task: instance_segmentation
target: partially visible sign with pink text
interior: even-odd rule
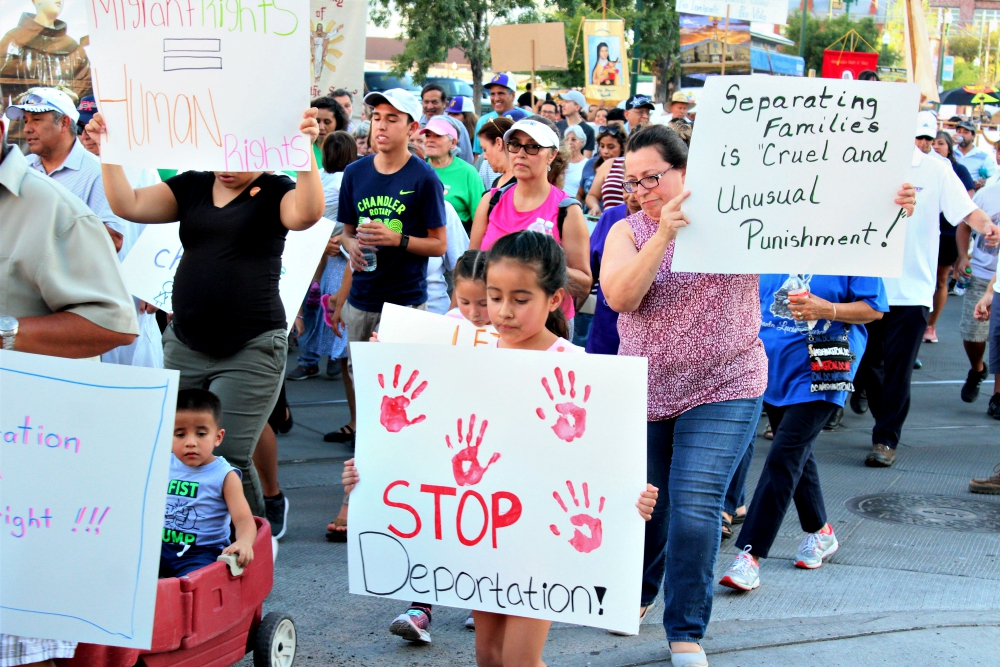
[[[350,592],[577,624],[638,633],[644,525],[635,504],[646,483],[646,359],[565,352],[533,352],[469,346],[352,343],[359,422],[356,460],[361,480],[352,494],[348,541]]]
[[[308,0],[267,0],[251,3],[216,0],[146,0],[138,3],[121,0],[95,0],[87,3],[91,45],[89,51],[94,96],[109,129],[101,151],[104,162],[140,167],[226,171],[309,170],[311,148],[308,138],[298,132],[302,114],[308,106],[309,75],[305,65],[309,57],[307,38],[310,26]]]

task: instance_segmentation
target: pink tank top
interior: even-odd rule
[[[624,178],[624,157],[613,158],[612,165],[602,185],[601,194],[602,202],[604,210],[624,203],[624,194],[622,189],[622,185]]]
[[[568,197],[563,190],[551,185],[549,195],[540,207],[526,212],[518,211],[514,205],[514,192],[516,184],[503,194],[490,214],[486,231],[481,244],[481,250],[488,251],[499,238],[512,233],[529,229],[551,235],[561,247],[562,241],[558,226],[559,202]],[[575,314],[573,299],[568,294],[562,306],[567,318],[572,318]],[[491,197],[495,189],[490,191]]]
[[[670,270],[674,246],[670,243],[653,283],[636,311],[619,314],[618,329],[621,339],[619,355],[640,356],[648,358],[648,421],[658,421],[674,417],[699,405],[741,398],[755,398],[762,395],[767,385],[767,359],[759,334],[761,322],[758,276],[691,273],[675,273]],[[657,231],[658,223],[641,211],[626,218],[634,234],[637,249],[641,249]]]

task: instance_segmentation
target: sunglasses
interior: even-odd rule
[[[526,154],[530,156],[534,156],[538,154],[541,149],[546,148],[537,144],[522,144],[512,141],[508,141],[506,144],[507,151],[512,154],[517,154],[523,148]]]
[[[623,129],[617,126],[607,126],[601,130],[598,136],[598,140],[599,139],[605,136],[620,136],[624,135]]]

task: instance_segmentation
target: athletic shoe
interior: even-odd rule
[[[468,616],[464,624],[467,629],[475,630],[475,621],[472,612],[470,611]]]
[[[672,652],[670,653],[672,667],[708,667],[707,657],[703,649],[693,653],[682,653]]]
[[[796,557],[795,566],[804,569],[816,569],[823,565],[823,560],[837,551],[839,547],[839,543],[830,525],[826,524],[820,532],[808,534],[800,545]]]
[[[969,491],[973,493],[997,495],[1000,493],[1000,466],[997,466],[994,470],[995,474],[991,477],[982,479],[971,479],[969,486]]]
[[[936,327],[927,324],[923,338],[923,342],[930,343],[939,343],[938,338],[936,334]]]
[[[868,410],[868,402],[866,392],[863,388],[860,390],[856,390],[851,394],[850,401],[850,407],[855,414],[865,414]]]
[[[987,415],[999,420],[1000,420],[1000,393],[995,393],[991,398],[988,406]]]
[[[285,534],[287,527],[287,517],[289,506],[288,499],[279,491],[279,495],[271,498],[264,497],[265,509],[265,516],[270,524],[272,533],[272,537],[276,540],[280,539]]]
[[[922,362],[918,359],[916,359],[913,366],[914,370],[917,370],[922,369]]]
[[[342,378],[342,369],[339,360],[328,360],[325,373],[328,379],[336,380]]]
[[[841,426],[844,413],[843,407],[838,407],[831,415],[827,423],[823,427],[823,431],[834,431]]]
[[[286,379],[292,381],[297,381],[304,380],[319,376],[319,371],[318,367],[307,368],[300,365],[298,366],[291,372],[286,375]]]
[[[969,370],[966,381],[962,387],[960,395],[963,402],[972,403],[979,397],[982,382],[987,378],[989,374],[988,365],[984,362],[982,371],[978,372],[973,369]]]
[[[891,467],[894,461],[895,451],[884,444],[874,444],[871,452],[865,457],[865,465],[869,467]]]
[[[755,589],[760,586],[759,573],[759,566],[750,555],[751,546],[747,545],[744,549],[736,558],[734,562],[725,575],[720,579],[719,584],[736,590],[747,591]]]
[[[431,637],[429,631],[430,619],[426,612],[417,608],[410,608],[404,613],[395,618],[390,627],[390,632],[411,642],[421,644],[431,644]]]

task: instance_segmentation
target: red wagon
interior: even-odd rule
[[[273,585],[273,560],[270,526],[266,520],[255,518],[258,531],[254,546],[255,561],[241,574],[234,577],[226,563],[218,562],[180,578],[159,579],[152,642],[149,651],[80,643],[73,659],[56,661],[61,667],[228,667],[240,661],[247,653],[254,652],[254,667],[291,667],[295,658],[296,632],[293,620],[286,614],[274,611],[262,617],[262,606]]]

